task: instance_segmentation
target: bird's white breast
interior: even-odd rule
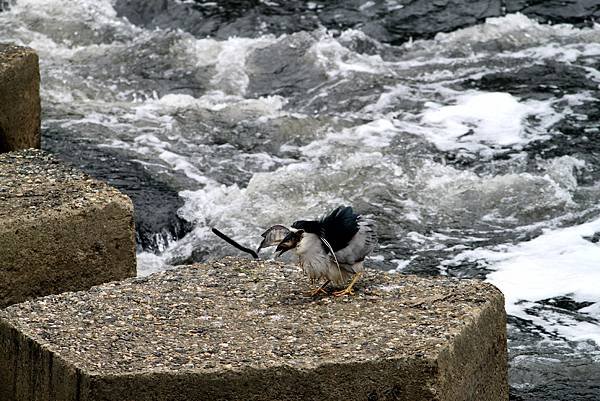
[[[330,280],[335,284],[343,284],[348,275],[345,271],[340,269],[335,262],[325,250],[321,240],[316,234],[308,233],[304,233],[302,238],[295,249],[299,257],[301,266],[306,274],[312,279],[318,280],[324,278]]]
[[[327,270],[330,263],[329,256],[323,249],[320,238],[316,234],[308,233],[304,233],[302,238],[295,249],[299,257],[301,266],[306,274],[312,279],[320,279],[327,276]]]

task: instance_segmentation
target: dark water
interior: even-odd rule
[[[600,28],[592,22],[600,13],[600,1],[333,1],[240,1],[216,2],[119,0],[94,2],[88,0],[52,1],[22,0],[1,6],[0,39],[37,48],[42,63],[43,147],[131,195],[136,207],[139,270],[143,275],[176,264],[201,261],[236,252],[209,233],[213,225],[254,248],[264,227],[321,214],[343,202],[379,221],[380,247],[368,262],[371,267],[398,272],[487,279],[506,293],[509,324],[511,400],[600,400],[600,207]]]

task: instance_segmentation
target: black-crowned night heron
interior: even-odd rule
[[[364,271],[363,261],[373,251],[377,241],[374,222],[354,213],[351,207],[340,206],[324,217],[318,220],[302,220],[294,222],[291,229],[278,225],[272,227],[263,234],[264,240],[260,247],[273,245],[278,242],[276,250],[279,256],[289,250],[294,249],[299,258],[299,263],[305,274],[313,281],[319,282],[322,278],[327,280],[310,294],[315,295],[320,292],[325,292],[325,288],[330,282],[336,287],[342,287],[352,278],[349,284],[345,289],[332,293],[337,296],[353,294],[353,287]]]

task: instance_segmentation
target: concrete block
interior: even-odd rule
[[[115,189],[63,164],[49,154],[35,149],[0,154],[0,307],[48,294],[87,289],[96,284],[135,276],[136,270],[133,216],[133,209],[130,199]]]
[[[39,91],[40,83],[40,75],[37,55],[33,49],[0,43],[0,153],[15,150],[40,147],[40,128],[41,108]]]
[[[508,401],[506,338],[506,325],[503,296],[495,287],[478,281],[420,277],[368,272],[353,297],[307,297],[308,283],[297,267],[271,262],[227,258],[206,264],[181,267],[142,278],[136,278],[94,287],[90,291],[55,295],[12,306],[0,312],[0,393],[9,401],[56,400],[144,400],[305,400]]]

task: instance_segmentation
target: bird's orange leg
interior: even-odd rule
[[[325,287],[330,283],[330,280],[326,280],[325,283],[320,286],[316,289],[308,293],[309,296],[313,297],[320,293],[322,293],[326,295],[328,295],[327,291],[325,291]]]
[[[334,292],[333,295],[337,297],[343,296],[346,295],[354,295],[353,287],[357,280],[362,276],[363,272],[359,272],[354,275],[354,276],[352,280],[348,286],[343,290]]]

